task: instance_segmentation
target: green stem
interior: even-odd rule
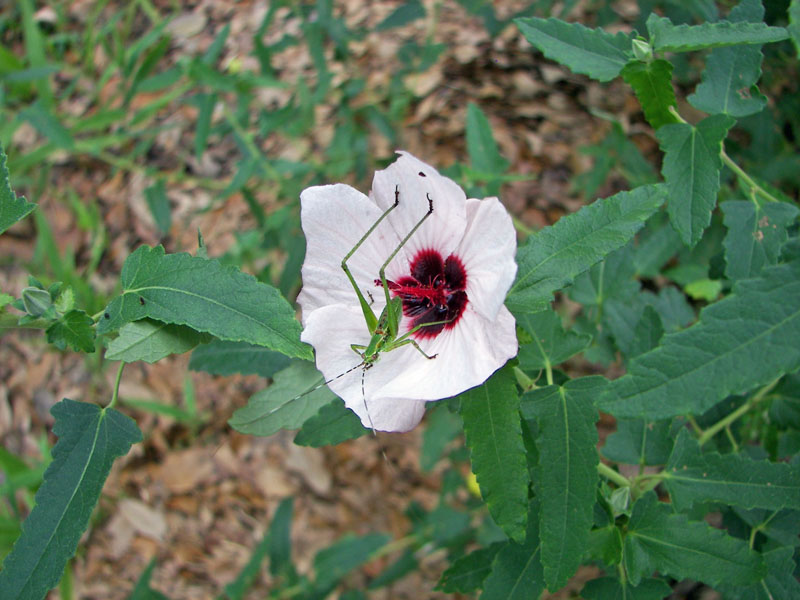
[[[694,430],[697,436],[699,437],[703,435],[703,429],[699,425],[693,415],[687,415],[687,419]]]
[[[760,389],[755,395],[751,397],[740,407],[705,430],[698,439],[699,446],[702,446],[717,434],[748,412],[766,396],[778,382],[780,378],[778,378]]]
[[[113,408],[117,402],[120,384],[123,371],[126,363],[124,361],[120,361],[119,367],[117,373],[113,390],[112,394],[112,398],[107,408]]]
[[[628,479],[604,463],[599,461],[597,468],[599,474],[614,482],[621,487],[630,487],[631,483]]]
[[[769,202],[779,202],[779,200],[766,191],[757,183],[740,167],[728,156],[724,149],[722,148],[720,156],[727,167],[734,172],[741,182],[751,190]]]

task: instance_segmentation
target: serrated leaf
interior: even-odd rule
[[[635,270],[632,258],[632,246],[628,244],[610,253],[599,263],[577,277],[568,291],[569,298],[586,306],[597,307],[602,311],[609,300],[616,299],[626,303],[635,296],[641,286],[635,276]]]
[[[390,536],[383,534],[373,533],[362,536],[346,535],[332,545],[318,552],[314,558],[314,569],[316,576],[315,587],[318,592],[329,590],[348,573],[370,559],[374,553],[391,540]]]
[[[47,341],[62,351],[68,346],[74,350],[90,353],[95,352],[95,337],[94,322],[83,310],[71,310],[46,329]]]
[[[602,82],[613,80],[633,55],[631,50],[632,36],[620,32],[614,35],[599,29],[590,29],[578,23],[568,23],[554,18],[544,19],[533,17],[515,19],[515,22],[527,40],[547,57],[568,67],[574,72],[583,74]]]
[[[670,436],[671,424],[669,420],[647,422],[641,419],[617,419],[617,431],[609,436],[600,452],[608,459],[617,462],[638,465],[664,465],[669,459],[674,443]]]
[[[104,358],[110,360],[118,360],[130,363],[138,361],[143,361],[151,364],[171,354],[180,354],[190,350],[199,344],[210,341],[211,337],[207,334],[201,333],[185,326],[168,324],[149,319],[124,324],[119,332],[119,336],[110,342]]]
[[[332,401],[321,407],[317,413],[304,422],[293,440],[295,444],[303,446],[319,447],[338,444],[344,441],[357,438],[369,432],[362,424],[358,416],[352,411],[346,407],[341,399],[336,398]]]
[[[50,410],[56,421],[53,430],[59,439],[52,451],[53,461],[45,472],[44,480],[35,497],[35,506],[23,524],[23,532],[4,562],[0,577],[0,585],[4,599],[39,599],[44,597],[48,590],[57,584],[67,561],[72,557],[85,530],[114,460],[126,454],[132,444],[141,441],[142,435],[134,421],[114,409],[102,409],[96,405],[64,399]]]
[[[497,553],[507,544],[500,542],[496,542],[485,548],[481,548],[457,559],[443,573],[435,589],[448,593],[461,593],[466,594],[481,588],[484,581],[492,569],[492,563]]]
[[[0,146],[0,235],[15,223],[21,220],[34,210],[36,204],[28,202],[24,197],[17,197],[13,190],[11,189],[9,181],[9,173],[6,166],[7,158],[2,146]]]
[[[695,126],[684,123],[669,124],[660,128],[656,133],[661,149],[664,153],[662,172],[669,190],[668,212],[672,224],[686,245],[693,246],[699,241],[705,228],[709,225],[720,185],[719,176],[722,165],[721,156],[722,142],[735,120],[723,115],[715,115],[702,120]]]
[[[483,497],[494,520],[509,537],[517,541],[524,539],[528,506],[528,495],[529,475],[526,463],[519,411],[519,397],[512,369],[506,367],[497,372],[483,384],[460,395],[460,412],[464,425],[466,444],[469,448],[473,472],[476,476]]]
[[[238,409],[229,420],[229,425],[242,433],[261,436],[269,436],[282,429],[298,429],[336,396],[325,386],[314,389],[322,380],[312,363],[296,362],[275,375],[273,384],[252,396],[245,407]]]
[[[720,530],[712,528],[704,522],[689,521],[686,515],[672,513],[669,505],[659,502],[654,492],[647,492],[634,505],[624,543],[624,565],[632,584],[637,585],[643,576],[655,571],[679,579],[690,578],[715,586],[723,582],[740,585],[756,582],[766,574],[766,568],[760,556],[749,548],[746,540],[730,537]]]
[[[603,377],[583,377],[569,381],[563,386],[549,386],[525,393],[519,406],[524,419],[537,421],[539,434],[536,440],[539,455],[539,463],[533,479],[540,505],[540,518],[541,560],[548,589],[554,591],[564,586],[580,564],[592,524],[598,475],[597,470],[598,458],[596,447],[598,436],[595,423],[599,417],[593,403],[608,383]]]
[[[776,510],[787,508],[800,509],[800,469],[786,463],[775,463],[765,460],[755,461],[742,454],[731,454],[721,455],[715,452],[701,453],[699,445],[684,428],[679,434],[665,471],[664,481],[676,510],[684,512],[697,502],[719,502],[748,509],[757,508]]]
[[[783,374],[800,369],[800,348],[796,343],[800,336],[800,260],[764,269],[761,278],[737,281],[731,295],[705,308],[696,324],[683,331],[665,335],[659,347],[632,360],[628,366],[628,374],[612,382],[597,407],[618,417],[640,417],[656,420],[684,414],[699,415],[733,393],[740,393],[770,382]]]
[[[531,371],[551,367],[559,364],[588,347],[591,342],[591,336],[578,334],[573,331],[565,332],[562,325],[561,318],[552,310],[517,315],[517,324],[521,327],[533,338],[533,342],[521,346],[518,357],[522,368]]]
[[[584,554],[584,561],[588,560],[599,560],[603,562],[607,565],[615,565],[622,561],[622,545],[623,541],[620,529],[614,523],[606,526],[592,529],[589,533]]]
[[[729,279],[738,279],[756,276],[764,266],[776,264],[780,256],[781,248],[788,238],[787,228],[795,222],[800,211],[795,205],[784,203],[771,203],[760,205],[750,201],[728,201],[721,204],[721,209],[724,215],[724,225],[729,229],[723,242],[726,263],[725,274]]]
[[[762,44],[780,41],[789,38],[788,32],[783,27],[770,27],[763,23],[757,23],[720,21],[693,26],[683,24],[676,26],[667,18],[651,14],[646,23],[653,49],[662,52],[684,52],[726,46],[749,44]]]
[[[538,504],[535,499],[530,506],[527,522],[527,531],[523,545],[510,540],[499,550],[491,564],[491,572],[484,581],[483,592],[480,596],[481,600],[527,600],[539,597],[544,590],[543,568],[540,559],[541,552],[539,537],[539,526]]]
[[[236,373],[247,375],[254,374],[268,378],[289,365],[290,359],[283,354],[264,347],[247,343],[215,339],[209,343],[198,347],[192,354],[189,364],[189,369],[198,371],[202,371],[216,375],[230,375]]]
[[[778,547],[762,554],[768,570],[766,577],[760,582],[747,586],[734,586],[723,583],[718,586],[718,590],[723,593],[726,600],[773,600],[795,598],[800,598],[800,584],[794,573],[796,567],[793,558],[793,547]]]
[[[766,104],[766,99],[755,86],[761,75],[761,64],[763,57],[759,46],[733,48],[716,48],[709,53],[701,82],[688,100],[694,107],[711,114],[727,114],[733,117],[741,117],[760,112]],[[743,0],[740,4],[733,8],[728,18],[731,22],[762,22],[764,15],[764,9],[760,0]]]
[[[301,326],[294,317],[294,310],[276,289],[232,267],[225,267],[215,260],[208,260],[183,253],[165,255],[163,247],[141,246],[126,259],[121,275],[123,293],[107,306],[97,326],[98,334],[110,332],[129,322],[148,317],[164,322],[188,326],[198,331],[207,332],[221,339],[247,342],[267,347],[293,357],[309,359],[313,356],[310,347],[299,341]]]
[[[628,581],[624,583],[613,577],[603,577],[588,581],[581,591],[581,598],[588,600],[661,600],[671,595],[672,589],[663,579],[644,579],[636,586],[631,586]]]
[[[651,350],[657,346],[664,333],[664,329],[659,315],[655,308],[649,305],[646,305],[640,318],[635,325],[633,332],[633,337],[626,353],[626,358],[630,359]]]
[[[672,64],[667,61],[659,59],[648,63],[635,60],[630,62],[622,69],[621,74],[623,78],[633,89],[643,109],[645,116],[651,127],[655,130],[666,124],[678,122],[677,118],[669,111],[670,106],[677,108],[675,96],[671,81],[672,69]]]
[[[494,139],[490,123],[479,107],[470,101],[467,109],[466,132],[467,149],[472,167],[483,173],[499,175],[505,173],[510,163],[501,155]]]
[[[507,306],[517,314],[538,312],[547,308],[554,292],[569,285],[577,275],[589,269],[608,254],[629,242],[647,219],[665,201],[666,189],[659,185],[646,185],[629,192],[621,192],[607,199],[599,200],[588,206],[529,237],[527,241],[517,252],[518,273],[507,297]]]

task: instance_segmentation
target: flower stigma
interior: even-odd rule
[[[467,275],[462,261],[452,253],[444,261],[439,251],[432,249],[422,249],[415,255],[409,266],[410,274],[399,278],[397,281],[387,280],[388,286],[394,297],[400,297],[402,301],[403,314],[410,319],[409,329],[420,328],[411,335],[417,339],[431,339],[436,337],[440,332],[454,328],[458,322],[468,303],[467,288]],[[382,286],[380,279],[375,279],[376,286]]]

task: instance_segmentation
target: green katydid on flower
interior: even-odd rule
[[[427,402],[454,396],[485,381],[490,375],[518,352],[514,318],[502,303],[516,273],[516,237],[511,218],[497,198],[468,199],[458,185],[409,153],[401,152],[397,161],[375,175],[369,197],[345,184],[311,187],[301,193],[301,219],[308,246],[302,270],[303,287],[298,298],[304,329],[301,339],[315,348],[317,366],[332,389],[366,426],[381,431],[409,431],[420,422]]]

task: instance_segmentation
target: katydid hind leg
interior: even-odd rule
[[[399,185],[395,191],[395,202],[385,211],[381,215],[355,244],[342,260],[341,266],[356,293],[369,330],[373,332],[377,323],[377,318],[372,310],[370,306],[372,302],[368,302],[356,282],[347,264],[347,262],[376,229],[380,224],[399,204]]]

